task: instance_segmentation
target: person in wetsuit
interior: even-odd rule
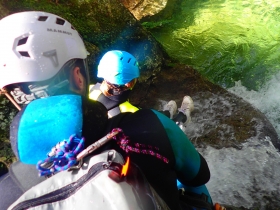
[[[105,53],[101,59],[98,66],[98,70],[97,77],[103,78],[102,83],[98,83],[90,86],[89,97],[90,99],[99,101],[107,108],[108,112],[108,116],[111,117],[124,112],[136,112],[139,108],[133,105],[129,101],[129,96],[139,77],[140,73],[137,60],[133,55],[125,51],[117,50],[113,50]],[[167,116],[175,122],[178,126],[182,126],[182,125],[191,121],[191,113],[194,108],[193,99],[189,96],[184,96],[181,107],[177,110],[177,106],[176,102],[172,100],[168,102],[168,103],[161,112]]]
[[[99,63],[98,68],[98,72],[97,77],[104,79],[102,83],[98,83],[90,86],[89,97],[90,99],[99,101],[107,108],[108,112],[108,116],[111,117],[123,112],[134,112],[140,109],[133,105],[129,101],[129,96],[140,75],[139,70],[138,63],[133,55],[125,51],[116,50],[112,50],[104,54]]]
[[[29,12],[23,12],[10,15],[0,20],[0,30],[7,32],[0,34],[0,42],[2,49],[0,52],[0,93],[6,95],[11,102],[17,107],[19,111],[11,125],[10,138],[13,150],[19,161],[15,162],[10,166],[9,171],[0,177],[0,203],[1,209],[6,209],[13,202],[24,192],[36,184],[44,179],[39,178],[35,166],[22,162],[21,156],[17,155],[20,150],[25,150],[20,148],[17,139],[18,127],[22,113],[24,113],[28,104],[34,101],[56,95],[70,94],[77,95],[88,95],[89,76],[88,75],[87,57],[88,53],[79,34],[71,24],[63,18],[56,15],[45,12],[39,12],[31,11]],[[92,124],[96,130],[90,135],[97,139],[101,137],[103,124],[101,119]],[[97,111],[107,113],[106,109],[101,103],[90,101],[92,107],[96,108],[94,110],[84,109],[89,114]],[[40,148],[40,139],[34,139],[38,144]],[[12,26],[14,30],[5,30]],[[65,105],[72,102],[66,100]],[[28,156],[33,157],[33,151]],[[36,133],[36,126],[32,128]],[[45,113],[50,113],[46,108]],[[57,105],[53,103],[53,108]],[[87,117],[83,119],[87,122]]]

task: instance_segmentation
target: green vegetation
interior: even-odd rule
[[[143,27],[144,27],[148,30],[159,28],[166,26],[168,24],[172,24],[173,22],[173,20],[161,20],[163,21],[151,22],[145,22],[141,23]]]
[[[8,165],[12,163],[15,159],[14,155],[13,154],[9,140],[9,127],[12,120],[16,113],[16,109],[13,106],[4,96],[0,96],[0,162],[2,162]]]

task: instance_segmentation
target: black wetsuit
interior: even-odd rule
[[[131,161],[135,162],[142,170],[150,183],[171,209],[179,209],[179,201],[177,185],[177,179],[186,186],[192,186],[194,187],[204,185],[210,178],[210,174],[208,166],[205,160],[196,150],[186,136],[176,124],[168,118],[155,110],[143,109],[133,113],[123,113],[109,120],[112,125],[109,127],[116,127],[121,128],[131,141],[131,143],[138,143],[144,145],[150,145],[159,149],[154,151],[167,158],[170,162],[166,163],[157,157],[151,155],[133,152],[130,152]],[[127,154],[113,141],[110,146],[110,147],[115,149],[125,156]],[[115,120],[119,123],[114,123]]]
[[[196,150],[193,145],[177,125],[167,117],[157,111],[148,109],[142,109],[134,113],[124,113],[112,118],[106,123],[102,123],[104,128],[99,127],[99,130],[103,130],[103,136],[114,128],[121,128],[126,136],[128,136],[132,144],[138,143],[146,147],[151,146],[152,150],[162,157],[165,157],[168,161],[165,162],[157,156],[153,155],[134,152],[129,153],[131,160],[141,168],[147,179],[158,193],[165,201],[171,209],[179,209],[179,199],[176,180],[178,179],[183,185],[194,187],[203,185],[208,182],[210,175],[209,169],[205,160]],[[26,165],[19,162],[14,164],[8,174],[4,175],[0,180],[0,206],[5,209],[18,198],[21,194],[32,186],[42,181],[42,178],[39,179],[37,175],[34,165]],[[93,126],[95,122],[93,117],[85,117],[84,113],[84,118],[83,134],[86,140],[86,147],[97,140],[99,135],[93,138],[91,135],[97,125]],[[104,145],[103,149],[114,148],[125,156],[127,155],[113,140],[110,144]],[[90,110],[85,107],[86,113],[91,114]],[[30,171],[28,167],[34,168]],[[40,144],[44,144],[43,140]]]

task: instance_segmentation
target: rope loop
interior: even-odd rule
[[[111,131],[113,132],[117,131],[120,133],[113,137],[114,141],[115,139],[122,150],[123,149],[126,153],[133,152],[141,154],[154,156],[159,159],[163,161],[165,163],[169,163],[169,161],[168,159],[157,152],[155,151],[159,151],[159,148],[154,146],[137,143],[131,143],[128,136],[126,136],[122,130],[123,129],[117,128],[116,128]]]
[[[77,164],[77,160],[76,157],[84,148],[84,142],[85,142],[84,138],[79,138],[75,135],[71,135],[69,139],[68,140],[64,140],[56,144],[51,150],[48,154],[48,158],[47,158],[43,161],[39,161],[36,166],[39,172],[39,176],[49,176],[61,171],[67,170],[69,168]]]

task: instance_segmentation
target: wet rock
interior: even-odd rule
[[[162,110],[164,105],[170,100],[175,100],[179,108],[185,95],[191,96],[194,102],[195,109],[192,113],[192,122],[187,125],[184,130],[188,136],[196,146],[201,147],[209,145],[218,149],[226,147],[242,148],[241,144],[250,138],[262,139],[268,136],[276,148],[280,149],[280,144],[277,133],[272,125],[263,114],[241,98],[210,82],[189,66],[177,64],[176,66],[162,68],[162,71],[153,77],[148,81],[144,83],[138,83],[133,92],[131,98],[131,102],[143,108],[153,108],[157,110]]]
[[[180,5],[181,0],[120,0],[120,1],[134,16],[137,20],[145,21],[150,20],[159,20],[170,19],[175,11],[174,9],[181,6]]]
[[[241,98],[208,81],[201,76],[193,69],[185,65],[178,64],[170,67],[163,67],[162,71],[145,83],[139,83],[135,88],[130,101],[144,108],[153,108],[157,110],[162,110],[164,104],[171,100],[175,100],[179,108],[184,95],[190,95],[193,99],[195,108],[192,114],[192,122],[188,124],[183,129],[187,135],[207,161],[211,172],[211,178],[207,185],[213,200],[222,204],[231,210],[268,209],[276,209],[279,205],[279,198],[277,178],[278,171],[279,155],[276,148],[280,149],[279,139],[273,126],[261,112],[245,101]]]
[[[152,16],[158,13],[165,8],[166,4],[167,4],[168,0],[121,0],[122,4],[133,14],[135,18],[139,20],[143,17],[150,16]]]

